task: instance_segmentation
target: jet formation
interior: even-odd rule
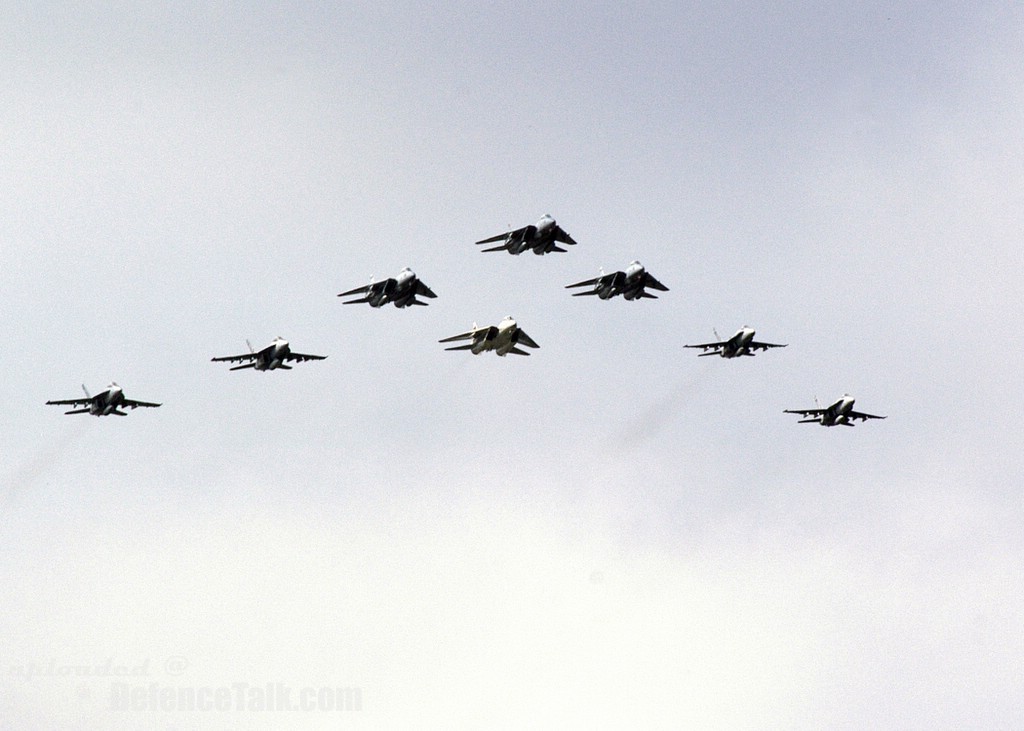
[[[507,316],[496,325],[478,327],[475,323],[469,331],[440,339],[439,343],[461,342],[444,350],[469,351],[476,355],[493,350],[500,358],[510,353],[525,356],[531,355],[525,348],[538,349],[539,345],[521,328],[513,317]],[[396,277],[377,281],[339,293],[338,297],[357,297],[342,304],[369,304],[371,308],[379,308],[391,303],[398,309],[429,304],[418,298],[436,299],[437,295],[407,266]],[[597,296],[601,301],[621,296],[626,300],[659,299],[647,289],[665,292],[670,290],[649,273],[638,260],[633,260],[625,270],[606,274],[602,269],[597,277],[566,285],[566,289],[590,288],[586,291],[574,292],[573,296]],[[499,244],[481,251],[488,252],[505,251],[515,256],[531,250],[536,255],[568,251],[558,245],[577,245],[576,241],[549,215],[544,215],[534,224],[478,241],[476,245]],[[249,345],[249,353],[211,358],[213,362],[239,363],[228,370],[291,370],[292,363],[323,360],[326,356],[293,352],[287,340],[278,337],[258,352]],[[94,396],[83,386],[86,398],[46,401],[47,405],[73,406],[66,414],[127,415],[126,408],[158,407],[162,404],[124,398],[123,389],[112,382],[106,390]],[[726,359],[754,355],[759,351],[788,347],[784,344],[755,341],[755,330],[745,325],[728,339],[723,339],[715,332],[716,341],[682,346],[702,350],[698,357],[717,355]],[[887,418],[853,410],[854,399],[849,394],[845,395],[826,408],[783,411],[803,417],[798,423],[817,423],[823,426],[853,426],[855,422]]]

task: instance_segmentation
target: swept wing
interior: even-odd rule
[[[770,348],[774,348],[787,347],[787,344],[780,344],[766,343],[754,341],[750,341],[746,347],[751,350],[766,350]]]
[[[800,415],[806,417],[819,417],[826,413],[827,409],[817,408],[819,409],[795,410],[784,410],[784,413],[788,413]]]
[[[341,293],[336,296],[340,297],[344,297],[356,294],[358,294],[372,291],[373,285],[371,284],[355,288],[351,290]]]
[[[571,245],[576,245],[577,243],[566,231],[556,224],[553,229],[553,237],[555,241]]]
[[[81,406],[90,405],[94,400],[90,398],[77,398],[79,399],[59,400],[51,400],[46,402],[46,405],[58,405]]]
[[[301,362],[319,360],[324,360],[328,356],[313,355],[290,352],[282,359],[287,362],[290,361]]]
[[[863,421],[870,419],[885,419],[885,416],[881,416],[873,415],[861,412],[851,411],[845,415],[850,419],[859,419]]]
[[[258,353],[247,353],[245,354],[231,356],[215,357],[210,360],[213,362],[240,362],[255,361],[258,356]]]
[[[437,296],[430,288],[417,278],[416,289],[416,295],[422,296],[430,298],[436,298]]]
[[[612,282],[618,273],[613,273],[604,275],[565,286],[565,288],[574,288],[588,286],[606,285]]]
[[[686,348],[696,348],[705,350],[718,349],[724,348],[729,343],[726,341],[722,341],[718,342],[715,342],[699,344],[689,344],[682,346]]]
[[[476,328],[467,332],[445,338],[438,341],[440,343],[453,342],[466,339],[473,339],[489,330],[488,326],[483,328]]]
[[[158,407],[162,405],[158,403],[147,402],[130,399],[123,399],[118,406],[127,407],[134,409],[140,407]]]
[[[517,229],[475,242],[478,245],[502,241],[508,241],[510,238],[520,236],[524,234],[528,227],[524,227]],[[499,250],[498,248],[489,250]]]
[[[670,290],[649,273],[645,272],[643,279],[643,287],[655,289],[661,291],[668,291]]]
[[[534,340],[521,329],[518,329],[516,340],[517,345],[524,345],[524,346],[536,349],[540,347]],[[523,355],[527,353],[519,353]]]

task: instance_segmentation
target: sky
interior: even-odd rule
[[[1015,728],[1024,724],[1024,561],[1020,387],[1024,92],[1022,10],[1005,3],[448,3],[223,3],[24,3],[5,14],[0,61],[0,245],[6,332],[0,538],[0,728]],[[343,307],[336,294],[409,266],[439,295],[425,308]],[[541,347],[528,358],[445,352],[438,339],[512,315]],[[533,222],[548,212],[580,243],[562,255],[481,254],[473,242]],[[570,297],[564,285],[623,267],[637,258],[671,291],[641,302]],[[285,372],[233,372],[209,360],[282,335],[296,351],[330,356]],[[114,382],[131,398],[163,403],[121,419],[67,416],[45,404]],[[748,325],[786,348],[736,360],[701,358],[684,347]],[[850,392],[861,410],[889,417],[844,430],[799,424],[782,410],[809,408]],[[189,706],[188,693],[222,703]]]

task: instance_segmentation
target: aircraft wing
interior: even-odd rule
[[[725,342],[711,342],[713,343],[695,344],[687,344],[682,347],[689,348],[699,348],[704,350],[717,349],[723,348],[727,343]]]
[[[847,415],[849,419],[859,419],[863,421],[870,419],[885,419],[885,416],[880,416],[859,412],[854,411],[850,411]]]
[[[661,291],[669,291],[667,287],[666,287],[650,274],[645,272],[644,275],[644,281],[643,286]]]
[[[416,285],[416,289],[415,294],[421,296],[432,298],[436,298],[437,296],[431,289],[420,280],[417,279]]]
[[[287,362],[293,361],[297,362],[301,362],[318,360],[322,360],[326,359],[326,356],[304,354],[292,352],[290,352],[283,358]]]
[[[819,417],[825,413],[826,409],[819,409],[795,410],[784,410],[784,413],[788,413],[800,415],[806,417]]]
[[[482,240],[476,242],[477,245],[501,241],[506,241],[511,237],[523,234],[527,227],[523,227],[518,229],[504,233]]]
[[[473,330],[463,333],[445,338],[438,341],[440,343],[452,342],[465,339],[474,339],[479,334],[487,330],[489,328],[478,328]]]
[[[371,291],[372,285],[365,285],[342,293],[341,293],[336,296],[340,297],[344,297]]]
[[[46,402],[46,405],[58,405],[81,406],[89,405],[92,403],[92,399],[86,398],[77,398],[79,399],[59,400],[51,400]]]
[[[572,237],[559,226],[555,224],[553,232],[553,237],[555,241],[571,245],[576,245],[577,243]]]
[[[242,362],[255,360],[257,357],[257,353],[248,353],[246,354],[231,356],[215,357],[210,360],[213,362]]]
[[[140,407],[158,407],[162,404],[128,399],[124,399],[119,406],[129,407],[133,409]]]
[[[752,341],[749,342],[747,347],[752,350],[766,350],[772,348],[786,347],[786,344],[779,344],[765,343]]]
[[[539,345],[528,335],[521,329],[518,330],[517,344],[524,345],[531,348],[539,348]]]
[[[587,286],[595,286],[599,284],[603,285],[613,280],[617,273],[610,274],[607,274],[597,277],[568,285],[564,288],[573,288]]]

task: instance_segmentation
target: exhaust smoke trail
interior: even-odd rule
[[[630,419],[622,429],[613,437],[614,441],[612,451],[622,452],[638,447],[655,437],[665,429],[697,390],[703,386],[715,364],[706,362],[711,359],[703,359],[700,367],[679,381],[670,392],[650,405],[639,414]]]
[[[89,426],[84,419],[79,419],[76,424],[72,425],[60,436],[55,438],[49,446],[43,448],[34,456],[27,460],[0,481],[0,506],[5,510],[11,506],[20,493],[38,484],[84,436]]]

